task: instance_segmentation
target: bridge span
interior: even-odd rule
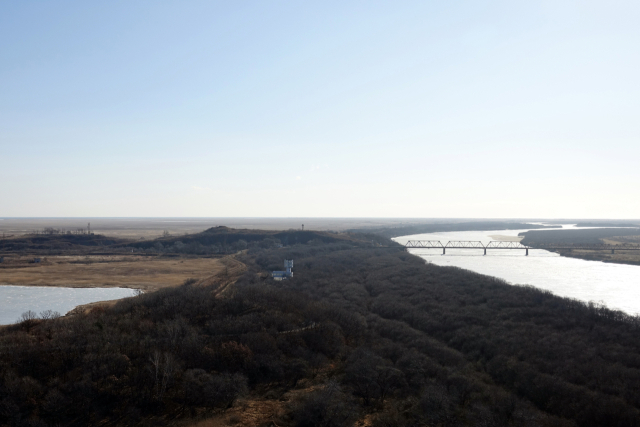
[[[440,241],[430,240],[410,240],[403,246],[407,249],[442,249],[442,255],[446,254],[446,249],[482,249],[486,255],[488,249],[503,250],[524,250],[527,257],[530,249],[541,249],[550,251],[557,250],[611,250],[612,255],[617,250],[640,250],[640,245],[623,244],[621,245],[599,244],[551,244],[531,246],[522,245],[520,242],[506,241],[491,241],[486,244],[480,241],[451,241],[444,243]]]

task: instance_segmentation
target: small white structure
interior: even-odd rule
[[[293,276],[292,267],[293,269],[293,260],[286,260],[285,259],[284,264],[285,271],[272,271],[272,277],[276,280],[284,280]]]

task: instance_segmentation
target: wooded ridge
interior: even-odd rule
[[[513,286],[498,279],[455,268],[434,266],[406,252],[389,248],[374,248],[365,239],[301,244],[267,248],[256,245],[239,258],[248,268],[231,289],[217,295],[215,285],[202,286],[191,280],[180,286],[122,300],[111,309],[97,308],[87,314],[55,319],[27,319],[0,332],[0,426],[106,425],[182,425],[186,420],[217,416],[244,399],[275,399],[283,409],[273,420],[280,426],[346,426],[367,418],[373,426],[640,426],[640,319],[596,304],[586,304],[529,287]],[[295,259],[293,279],[274,282],[266,272],[281,269],[283,259]],[[279,399],[290,390],[305,390],[297,400],[280,403]]]

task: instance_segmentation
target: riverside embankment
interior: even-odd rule
[[[440,250],[428,249],[411,249],[412,253],[436,265],[458,267],[503,279],[513,284],[530,285],[552,292],[556,295],[573,298],[586,302],[592,301],[604,304],[610,308],[621,310],[634,315],[640,313],[640,288],[638,284],[640,277],[640,266],[609,263],[565,257],[553,252],[539,249],[529,250],[529,256],[525,256],[524,251],[488,251],[485,257],[480,249],[476,254],[472,251],[451,249],[443,256]],[[492,240],[518,240],[518,234],[529,230],[513,230],[469,231],[419,234],[394,238],[396,242],[403,244],[408,240],[439,240],[445,242],[452,240],[480,241],[486,244]]]

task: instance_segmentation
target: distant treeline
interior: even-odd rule
[[[193,282],[124,300],[111,309],[94,309],[90,314],[58,319],[35,319],[29,316],[0,333],[0,426],[97,425],[169,425],[182,419],[225,410],[242,396],[277,400],[288,390],[313,386],[315,390],[288,404],[274,422],[279,426],[349,426],[368,415],[373,426],[640,426],[640,319],[596,304],[586,304],[529,287],[511,286],[500,280],[456,268],[435,266],[395,248],[374,248],[342,241],[264,249],[256,246],[241,258],[249,267],[227,298],[216,298],[211,287],[195,286]],[[276,283],[263,272],[281,268],[283,259],[295,259],[294,278]]]
[[[599,244],[603,243],[601,239],[614,237],[627,236],[636,236],[640,235],[640,228],[603,228],[599,229],[543,230],[534,230],[518,234],[525,238],[520,242],[525,245],[529,245],[533,246],[543,244]]]
[[[11,251],[15,252],[28,251],[42,252],[43,251],[52,251],[61,252],[71,250],[80,250],[88,247],[92,248],[109,246],[125,242],[123,239],[113,238],[101,235],[87,234],[43,234],[39,235],[32,235],[16,238],[0,240],[0,251]]]
[[[389,244],[388,240],[378,235],[359,233],[339,233],[335,232],[291,230],[285,231],[253,230],[240,230],[223,227],[214,227],[199,233],[177,236],[166,235],[157,239],[136,241],[91,234],[60,234],[34,235],[11,239],[0,240],[0,252],[25,252],[51,255],[69,253],[91,253],[96,251],[119,253],[178,254],[201,255],[226,254],[256,247],[267,249],[277,247],[301,244],[320,244],[344,242],[360,245],[364,244],[381,246]]]
[[[405,226],[393,227],[377,227],[354,229],[348,230],[351,232],[365,232],[389,238],[401,236],[418,234],[442,232],[467,231],[504,230],[533,229],[552,228],[558,226],[548,226],[536,224],[494,221],[476,221],[474,222],[448,223],[420,224],[414,224]]]
[[[247,243],[258,242],[267,239],[277,240],[283,245],[305,244],[312,240],[318,241],[322,243],[332,243],[338,241],[347,239],[347,237],[336,233],[312,231],[291,230],[285,231],[251,230],[247,229],[239,230],[222,226],[218,226],[198,233],[181,236],[172,236],[160,238],[152,241],[143,241],[129,244],[128,246],[143,248],[153,247],[157,243],[161,243],[166,246],[171,245],[178,241],[187,245],[192,243],[196,243],[205,246],[215,245],[220,246],[229,246],[241,240]]]
[[[199,233],[181,236],[160,238],[155,240],[130,243],[124,246],[151,253],[169,253],[202,254],[230,253],[246,249],[268,249],[301,244],[318,245],[333,243],[345,243],[353,245],[373,245],[390,244],[387,240],[376,235],[370,235],[350,233],[342,233],[319,231],[303,231],[299,230],[279,231],[253,230],[237,230],[221,226],[209,229]]]
[[[618,221],[614,220],[604,220],[602,221],[590,221],[580,222],[575,225],[578,227],[640,227],[640,222],[636,221],[630,221],[622,220]]]

